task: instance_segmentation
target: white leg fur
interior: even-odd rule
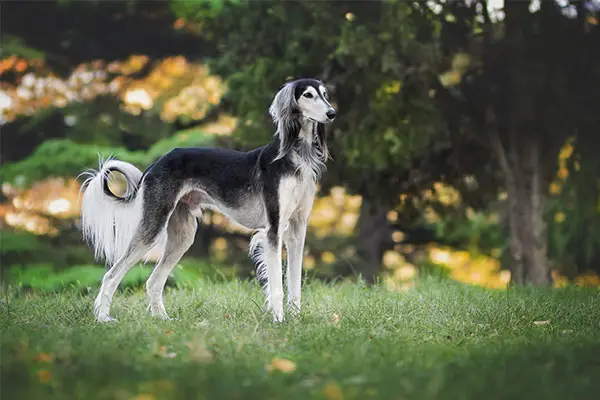
[[[304,248],[308,221],[313,205],[315,188],[310,186],[302,197],[301,203],[284,235],[284,237],[287,253],[287,275],[286,273],[288,291],[287,296],[288,311],[297,316],[301,310],[301,289],[303,258]]]
[[[147,294],[149,299],[149,305],[152,316],[164,319],[170,319],[166,311],[163,300],[163,293],[166,282],[170,273],[193,243],[197,227],[197,220],[185,209],[179,209],[171,216],[167,229],[167,241],[164,254],[159,261],[146,283]]]
[[[274,321],[277,322],[281,322],[284,320],[283,299],[284,295],[283,288],[282,265],[282,245],[281,234],[278,234],[277,242],[274,247],[267,239],[265,253],[267,264],[267,274],[268,306],[273,315]]]
[[[94,316],[98,322],[109,322],[116,320],[109,315],[113,296],[120,282],[126,274],[133,266],[137,262],[148,252],[149,248],[139,246],[133,249],[120,259],[115,264],[103,277],[101,287],[94,303]]]
[[[287,284],[287,302],[289,311],[294,315],[298,315],[301,310],[301,292],[302,270],[303,253],[305,240],[306,226],[306,221],[300,221],[291,225],[285,235],[285,241],[287,253],[287,272],[286,276]]]

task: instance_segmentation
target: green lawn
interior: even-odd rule
[[[144,292],[117,293],[112,313],[120,322],[103,326],[92,321],[90,309],[95,293],[83,296],[70,291],[59,294],[3,294],[0,310],[2,399],[258,399],[481,399],[570,399],[597,398],[600,391],[600,290],[570,288],[557,290],[531,289],[491,291],[449,282],[426,280],[410,291],[394,293],[349,283],[332,285],[312,283],[305,286],[302,317],[277,326],[261,311],[262,293],[255,282],[200,283],[196,289],[172,289],[164,296],[167,309],[178,321],[156,321],[146,314]],[[273,361],[278,357],[292,362]]]

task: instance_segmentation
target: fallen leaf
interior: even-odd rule
[[[165,336],[169,336],[173,334],[175,332],[172,330],[165,330],[164,333]]]
[[[334,382],[330,382],[332,383],[328,383],[324,389],[324,394],[327,399],[332,400],[343,400],[344,396],[342,391],[338,384]]]
[[[340,318],[338,314],[337,313],[333,313],[329,323],[331,325],[338,325],[340,321]]]
[[[165,358],[173,358],[177,356],[178,355],[174,352],[168,352],[166,346],[162,345],[159,349],[154,351],[154,355],[157,356],[159,356]]]
[[[294,372],[296,369],[296,365],[293,361],[286,359],[276,357],[272,360],[270,364],[265,365],[265,370],[270,373],[270,372],[277,371],[288,374]]]
[[[51,354],[45,353],[41,352],[43,353],[39,353],[35,358],[35,361],[43,363],[48,363],[52,362],[53,358]]]
[[[542,321],[535,321],[533,322],[535,326],[547,325],[551,323],[551,320],[544,320]]]
[[[47,383],[51,381],[52,377],[52,373],[49,371],[45,369],[42,369],[37,372],[38,377],[40,382],[43,383]]]
[[[214,357],[212,353],[201,343],[197,342],[186,342],[185,344],[189,351],[190,358],[195,361],[203,363],[211,363],[214,361]]]

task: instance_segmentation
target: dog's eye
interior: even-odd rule
[[[313,95],[311,93],[307,92],[306,94],[305,92],[303,96],[307,98],[313,98]]]

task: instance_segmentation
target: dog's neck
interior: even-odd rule
[[[312,146],[316,127],[316,123],[310,119],[302,116],[301,128],[299,134],[299,139],[304,142],[311,146]]]
[[[298,141],[296,146],[294,146],[294,155],[293,159],[298,169],[302,176],[310,177],[311,180],[316,181],[319,179],[325,167],[322,150],[321,152],[315,142],[317,123],[307,118],[302,117],[301,126],[298,136]]]

